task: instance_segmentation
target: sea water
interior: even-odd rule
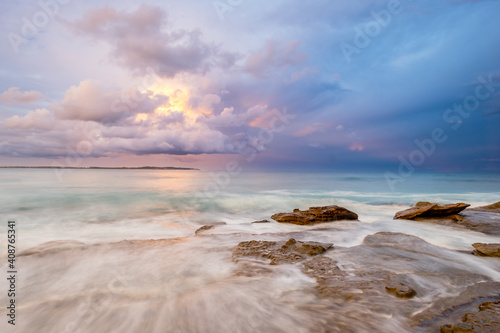
[[[499,237],[451,227],[393,219],[394,214],[420,201],[445,203],[464,202],[478,207],[500,201],[500,176],[493,174],[456,174],[436,173],[414,174],[392,188],[381,173],[342,173],[244,172],[229,175],[215,171],[177,170],[102,170],[0,169],[0,255],[2,272],[6,270],[7,220],[16,220],[17,252],[27,254],[19,257],[19,332],[310,332],[322,327],[317,320],[328,322],[333,312],[340,326],[332,331],[364,331],[399,332],[408,324],[395,313],[374,313],[372,308],[357,307],[348,311],[346,305],[324,305],[309,292],[315,282],[292,265],[278,266],[274,277],[235,278],[231,250],[242,240],[282,240],[292,233],[304,240],[330,242],[339,247],[353,247],[361,244],[366,236],[381,231],[399,232],[416,236],[439,248],[445,257],[451,253],[455,264],[500,282],[500,266],[465,254],[474,242],[500,242]],[[334,204],[358,213],[360,222],[336,222],[325,230],[325,225],[303,226],[275,223],[255,224],[251,222],[270,218],[275,213]],[[194,233],[203,224],[226,222],[195,238]],[[457,292],[452,287],[440,286],[441,294]],[[2,291],[2,310],[7,299]],[[428,298],[421,304],[432,304]],[[377,324],[372,328],[368,318]]]

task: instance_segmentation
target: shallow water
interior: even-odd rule
[[[500,282],[500,264],[496,258],[481,258],[470,255],[472,242],[499,243],[500,237],[462,229],[425,223],[392,220],[394,213],[420,200],[439,202],[466,202],[476,206],[500,201],[500,177],[493,175],[458,175],[436,174],[415,175],[392,191],[381,174],[316,174],[245,172],[223,179],[218,173],[199,171],[73,170],[59,177],[54,170],[0,169],[0,214],[2,218],[0,246],[6,248],[6,220],[16,219],[18,239],[16,245],[25,255],[18,257],[19,273],[18,320],[15,332],[402,332],[410,331],[409,317],[432,306],[437,300],[459,294],[466,287],[482,282]],[[234,276],[239,266],[231,260],[232,249],[241,241],[256,239],[281,241],[291,237],[302,240],[334,243],[335,249],[326,253],[346,272],[382,270],[403,275],[417,289],[417,297],[409,301],[396,299],[388,305],[386,295],[375,295],[348,303],[320,297],[314,291],[316,281],[301,272],[297,265],[269,266],[273,273],[255,277]],[[253,225],[249,222],[269,218],[273,213],[331,204],[341,205],[358,213],[361,221],[302,226],[274,223]],[[363,243],[365,237],[383,231],[408,234],[421,238],[414,245],[405,244],[389,247],[370,247]],[[196,237],[194,233],[202,224],[212,222],[227,222]],[[1,270],[6,271],[6,251],[1,254]],[[0,303],[7,304],[6,294],[1,292]],[[0,327],[13,332],[3,319]],[[0,316],[6,318],[3,304]]]

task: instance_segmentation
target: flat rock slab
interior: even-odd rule
[[[282,223],[289,223],[301,225],[308,225],[318,223],[330,222],[342,220],[358,220],[358,215],[355,213],[345,208],[334,205],[329,206],[317,207],[311,207],[307,210],[303,211],[296,209],[291,213],[280,213],[272,215],[271,218]]]
[[[380,271],[368,272],[346,272],[341,270],[337,265],[336,261],[328,257],[320,256],[308,260],[302,263],[302,271],[307,275],[316,279],[317,284],[316,288],[322,296],[349,299],[358,299],[373,293],[382,293],[385,288],[386,292],[398,297],[408,299],[414,297],[417,292],[397,279],[396,275],[389,272]]]
[[[463,203],[450,204],[446,205],[440,205],[436,203],[424,202],[418,202],[412,208],[402,211],[396,213],[393,219],[413,219],[417,217],[440,217],[452,215],[459,213],[471,205]]]
[[[474,211],[478,211],[494,213],[500,213],[500,202],[498,202],[490,205],[472,208],[468,209]]]
[[[483,256],[485,256],[500,257],[500,243],[492,243],[488,244],[484,243],[475,243],[471,245],[476,249],[473,252],[473,254]]]
[[[264,241],[256,241],[256,240],[241,242],[233,249],[232,259],[236,262],[246,259],[266,259],[270,260],[269,264],[274,265],[299,262],[309,257],[320,254],[332,248],[333,244],[329,243],[306,242],[298,241],[292,238],[286,242]]]
[[[477,211],[467,209],[460,214],[451,215],[443,217],[416,217],[412,220],[449,226],[466,229],[493,235],[500,235],[500,214]]]
[[[462,322],[451,325],[448,324],[441,326],[441,332],[444,333],[472,332],[479,333],[491,333],[500,332],[500,300],[495,302],[485,302],[479,305],[479,311],[475,313],[468,313],[463,316]]]

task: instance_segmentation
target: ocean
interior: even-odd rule
[[[366,236],[381,232],[402,233],[418,237],[435,248],[462,270],[481,275],[500,283],[500,266],[498,261],[489,261],[469,255],[472,242],[500,243],[500,237],[448,226],[393,219],[395,212],[408,208],[418,201],[446,203],[464,202],[478,207],[500,201],[500,176],[493,174],[462,174],[430,173],[414,174],[392,190],[382,173],[348,173],[242,172],[233,175],[215,171],[155,170],[102,170],[0,169],[0,254],[2,274],[7,270],[7,220],[16,221],[16,246],[19,273],[18,290],[18,325],[13,329],[10,325],[1,332],[310,332],[356,332],[401,332],[409,330],[408,319],[380,303],[380,309],[374,308],[379,299],[355,305],[327,303],[310,292],[314,281],[292,265],[277,266],[272,276],[238,277],[234,275],[235,264],[231,259],[231,251],[239,242],[249,240],[286,240],[291,235],[300,240],[334,243],[335,251],[360,246]],[[252,224],[251,222],[270,218],[275,213],[326,205],[338,205],[358,213],[359,221],[346,221],[309,226],[275,223]],[[437,297],[454,294],[465,285],[421,277],[417,280],[425,294],[415,299],[417,312],[431,306]],[[340,257],[336,258],[348,271],[350,266],[368,266],[367,262]],[[217,222],[226,222],[196,237],[194,232],[203,225]],[[1,314],[5,319],[7,296],[2,290],[0,294]],[[373,256],[371,264],[384,265],[379,256]]]

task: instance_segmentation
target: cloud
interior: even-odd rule
[[[331,127],[331,125],[330,124],[320,123],[315,123],[307,125],[306,126],[299,130],[294,133],[294,136],[299,137],[304,137],[317,132],[320,131],[324,132],[325,131]]]
[[[41,130],[51,130],[53,127],[56,120],[52,112],[47,109],[37,109],[30,112],[23,117],[16,115],[12,117],[5,120],[5,124],[6,128],[13,129],[18,129]]]
[[[11,87],[6,91],[0,94],[0,101],[7,103],[26,104],[38,101],[43,97],[42,93],[37,91],[32,90],[28,91],[22,91],[17,87]]]
[[[57,117],[61,119],[103,122],[115,122],[134,114],[141,113],[151,113],[159,106],[167,102],[167,96],[154,96],[150,93],[141,93],[135,87],[126,92],[122,92],[117,90],[109,92],[106,91],[91,80],[86,80],[81,82],[78,86],[72,86],[66,91],[64,99],[58,103],[54,103],[51,107]]]
[[[206,123],[195,118],[186,118],[183,112],[175,111],[168,113],[156,112],[159,107],[169,105],[168,96],[154,95],[150,92],[141,93],[133,89],[126,94],[118,90],[107,91],[89,79],[67,89],[63,100],[46,108],[33,110],[23,116],[15,115],[0,122],[0,155],[12,157],[33,157],[62,158],[76,154],[82,157],[110,157],[125,153],[135,155],[165,154],[176,155],[228,153],[230,138],[222,132],[212,128]],[[211,108],[221,100],[217,95],[209,94],[200,100],[200,108]]]
[[[143,4],[136,11],[130,12],[119,11],[113,8],[107,7],[92,10],[85,14],[83,18],[72,23],[67,23],[74,31],[108,43],[112,49],[112,57],[128,68],[140,73],[144,73],[148,67],[155,68],[160,75],[167,77],[173,77],[180,73],[206,73],[215,62],[225,66],[231,65],[235,58],[230,53],[220,53],[215,45],[210,45],[202,41],[202,33],[198,30],[189,30],[182,29],[165,31],[168,22],[166,13],[160,8],[155,6]]]
[[[257,77],[265,77],[269,75],[269,69],[282,69],[288,66],[293,66],[299,64],[305,60],[305,54],[299,52],[300,41],[293,41],[286,43],[281,43],[274,41],[268,41],[264,48],[261,50],[249,55],[244,65],[245,71]]]
[[[209,117],[204,120],[207,124],[219,127],[240,127],[244,126],[249,127],[254,127],[264,129],[268,129],[273,125],[272,122],[276,117],[277,109],[271,109],[266,105],[255,105],[242,112],[237,112],[234,107],[227,107],[218,115],[214,115]]]
[[[191,124],[184,122],[156,123],[142,123],[122,125],[112,125],[80,120],[62,120],[55,117],[53,113],[46,109],[32,111],[24,117],[16,116],[6,119],[3,125],[0,125],[0,155],[12,157],[32,157],[63,158],[69,155],[78,154],[82,157],[111,157],[121,153],[137,155],[162,154],[178,155],[199,154],[228,153],[228,146],[229,138],[221,132],[210,128],[202,123]]]

